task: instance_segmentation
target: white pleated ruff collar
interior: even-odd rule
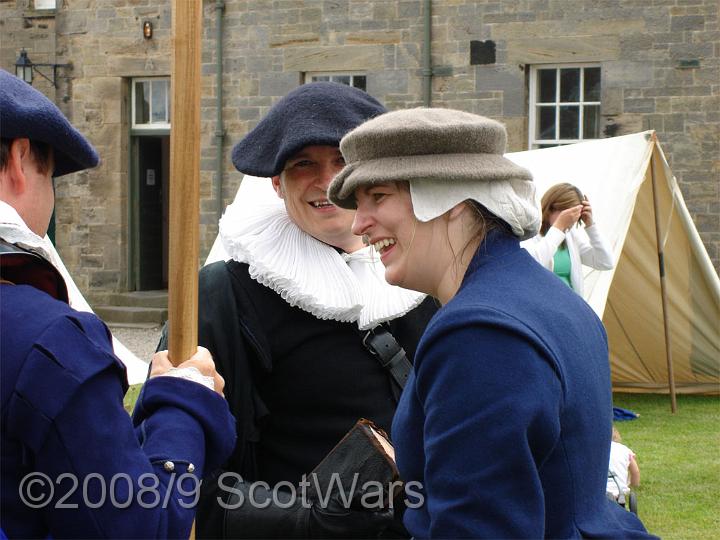
[[[236,261],[248,264],[251,278],[275,291],[290,305],[298,307],[320,319],[356,323],[360,330],[366,330],[404,315],[419,305],[425,298],[424,294],[389,285],[384,280],[384,268],[378,256],[368,246],[351,254],[343,253],[307,234],[291,221],[282,202],[274,192],[269,179],[245,176],[234,201],[226,210],[220,221],[220,237],[227,256]]]

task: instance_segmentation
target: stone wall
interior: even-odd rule
[[[462,109],[502,120],[508,127],[510,151],[525,150],[528,143],[528,69],[529,65],[588,62],[599,63],[602,70],[602,120],[605,133],[615,136],[655,128],[715,267],[720,267],[720,47],[719,6],[717,0],[631,0],[609,1],[587,0],[526,0],[514,2],[459,0],[436,0],[432,2],[433,105]],[[249,2],[228,2],[226,17],[226,113],[229,139],[236,140],[257,122],[273,101],[297,85],[305,71],[367,71],[368,91],[393,109],[422,105],[422,1],[270,1]],[[470,41],[493,40],[498,50],[495,65],[470,66]]]
[[[655,128],[716,269],[720,264],[720,35],[717,0],[521,0],[516,1],[436,0],[432,2],[433,105],[467,110],[499,119],[508,125],[510,151],[527,149],[529,65],[590,61],[602,67],[602,119],[607,135],[617,135]],[[42,86],[97,147],[104,161],[98,169],[62,180],[58,187],[58,247],[82,289],[94,298],[128,287],[128,84],[132,77],[170,75],[170,8],[168,0],[76,0],[60,2],[55,17],[32,13],[31,0],[0,1],[0,66],[10,70],[22,45],[35,61],[72,62],[73,66],[55,93]],[[223,107],[224,132],[222,177],[224,203],[231,201],[242,177],[230,164],[231,146],[258,122],[276,100],[301,83],[306,72],[351,71],[366,73],[368,91],[393,109],[422,105],[423,2],[419,0],[228,0],[224,1]],[[217,232],[216,173],[216,13],[221,2],[205,1],[204,6],[201,190],[201,260],[208,251]],[[470,65],[470,41],[491,39],[496,45],[496,63],[489,65]],[[143,19],[154,23],[154,39],[143,40],[141,29]]]
[[[56,42],[55,19],[55,10],[35,10],[33,0],[26,0],[8,1],[0,1],[0,67],[15,74],[15,63],[22,49],[26,51],[29,58],[35,63],[64,63],[59,60]],[[35,75],[34,86],[56,102],[62,102],[70,71],[61,68],[58,72],[58,91],[50,83],[40,75]],[[42,72],[52,78],[52,68],[42,68]]]

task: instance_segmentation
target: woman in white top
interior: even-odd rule
[[[591,204],[578,188],[567,182],[551,186],[541,200],[542,212],[542,225],[539,235],[520,244],[541,264],[552,271],[578,294],[583,296],[583,277],[581,264],[600,270],[613,269],[614,263],[610,248],[603,238],[593,220]],[[584,223],[586,235],[581,232],[579,226],[580,222]]]
[[[630,487],[638,487],[640,484],[640,472],[639,467],[635,453],[629,448],[621,443],[621,436],[617,429],[613,426],[611,447],[608,478],[606,492],[621,504],[625,504],[626,495],[630,492]]]

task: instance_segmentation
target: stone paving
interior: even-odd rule
[[[158,344],[161,332],[161,326],[149,328],[136,328],[110,327],[114,336],[139,358],[143,361],[149,362]]]

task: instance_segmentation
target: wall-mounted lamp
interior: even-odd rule
[[[20,53],[20,55],[16,61],[15,65],[16,69],[16,76],[24,81],[29,84],[32,84],[33,79],[32,70],[32,64],[27,55],[26,51],[23,49]]]
[[[153,35],[153,25],[151,21],[144,21],[142,26],[143,30],[143,37],[146,39],[151,39]]]
[[[51,83],[53,87],[57,88],[56,80],[57,76],[57,68],[61,67],[65,68],[72,67],[72,64],[68,63],[64,64],[46,63],[33,63],[29,58],[26,51],[22,49],[18,58],[15,63],[16,72],[16,76],[29,84],[32,84],[34,76],[34,72],[36,72]],[[52,67],[52,79],[40,71],[38,67]]]

